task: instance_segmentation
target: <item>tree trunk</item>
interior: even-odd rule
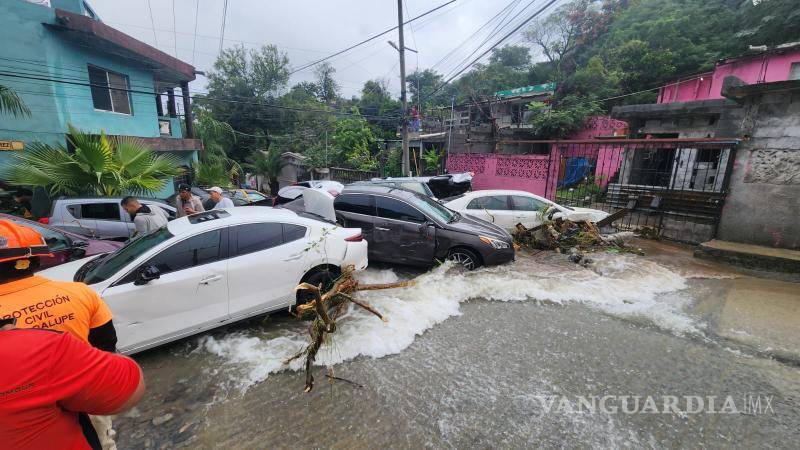
[[[269,182],[270,195],[274,196],[278,196],[277,195],[279,188],[279,184],[277,180],[272,180],[272,178]]]

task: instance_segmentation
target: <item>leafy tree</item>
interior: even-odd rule
[[[10,114],[14,116],[30,116],[30,111],[20,97],[12,90],[6,86],[0,85],[0,114]]]
[[[116,196],[127,194],[138,195],[151,195],[163,188],[170,178],[182,173],[179,160],[172,155],[155,153],[136,139],[128,137],[109,138],[103,133],[98,136],[82,132],[70,126],[67,139],[75,149],[71,154],[63,144],[53,146],[41,143],[33,143],[29,151],[14,154],[4,174],[5,179],[11,184],[46,188],[51,195],[83,195]]]
[[[277,195],[279,188],[278,176],[282,170],[288,163],[282,156],[281,152],[275,148],[271,148],[267,151],[257,150],[252,151],[245,166],[248,169],[255,175],[264,177],[268,180],[268,184],[271,196]]]
[[[580,129],[589,117],[603,113],[601,108],[596,102],[586,102],[570,104],[566,103],[557,108],[550,109],[547,105],[539,102],[535,102],[528,106],[530,110],[534,111],[531,121],[534,133],[539,138],[545,139],[560,138],[565,138]]]
[[[200,154],[199,161],[204,167],[222,170],[226,175],[223,184],[228,185],[232,179],[238,179],[243,173],[241,166],[238,162],[228,156],[226,149],[231,147],[236,141],[236,135],[230,124],[214,119],[206,109],[198,108],[196,112],[196,129],[197,137],[203,141],[204,150]],[[212,185],[222,185],[214,182],[204,183],[197,178],[199,171],[195,166],[195,181],[201,184]],[[205,168],[202,173],[207,173]]]
[[[282,115],[274,109],[263,106],[264,103],[270,104],[275,103],[279,91],[285,87],[289,78],[289,61],[287,55],[272,45],[267,45],[258,50],[252,49],[248,51],[242,46],[225,49],[216,60],[214,67],[208,74],[208,84],[209,98],[197,99],[199,104],[209,109],[214,119],[230,124],[233,129],[244,133],[230,148],[230,156],[241,162],[251,150],[263,144],[251,136],[259,132],[268,134],[282,128]]]
[[[320,101],[328,105],[334,104],[339,97],[339,86],[333,77],[336,71],[334,67],[329,62],[324,62],[315,68],[315,75],[317,80],[316,85],[318,88],[318,97]]]
[[[338,157],[344,159],[350,167],[360,170],[372,170],[376,169],[378,165],[377,160],[373,153],[377,150],[378,144],[376,139],[368,123],[363,117],[357,116],[352,116],[338,120],[330,137],[330,141],[333,152]],[[352,110],[357,113],[357,109]]]
[[[426,172],[434,174],[438,174],[441,159],[442,155],[440,150],[436,148],[425,150],[422,153],[421,157],[424,162],[424,168]]]
[[[204,186],[214,186],[229,187],[231,184],[231,178],[230,173],[224,164],[219,161],[200,161],[193,164],[192,167],[194,174],[194,181],[197,185]]]
[[[422,71],[416,71],[406,76],[407,88],[410,95],[410,103],[413,105],[418,105],[424,110],[434,106],[450,105],[452,96],[456,94],[456,88],[451,84],[433,94],[435,91],[440,88],[444,81],[443,76],[431,69],[426,69]]]

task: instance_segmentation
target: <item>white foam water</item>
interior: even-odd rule
[[[654,262],[638,256],[619,254],[595,254],[591,270],[566,262],[561,258],[539,259],[523,258],[512,264],[481,269],[473,272],[460,272],[446,264],[417,277],[414,285],[390,290],[358,292],[358,297],[369,303],[388,318],[388,322],[383,322],[372,315],[351,305],[340,321],[337,331],[318,353],[316,363],[320,365],[332,365],[361,356],[377,358],[398,353],[412,344],[416,337],[446,319],[460,314],[460,303],[469,299],[481,298],[493,301],[522,301],[531,300],[556,303],[579,302],[616,316],[641,320],[678,334],[702,334],[702,326],[681,311],[690,298],[681,291],[686,287],[686,280],[676,273]],[[220,338],[204,337],[201,344],[204,349],[225,359],[245,371],[240,387],[245,388],[266,378],[269,374],[287,369],[283,362],[308,343],[305,325],[284,332],[279,336],[267,338],[237,333]],[[369,269],[357,276],[362,283],[389,283],[399,280],[394,271]],[[296,371],[302,366],[302,360],[296,360],[288,368]]]

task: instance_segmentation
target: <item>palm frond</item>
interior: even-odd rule
[[[0,85],[0,113],[6,113],[15,116],[30,116],[31,112],[21,98],[12,90],[6,86]]]

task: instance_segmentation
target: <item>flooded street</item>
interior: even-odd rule
[[[148,381],[148,395],[137,408],[116,420],[119,448],[225,448],[388,447],[413,448],[628,447],[793,448],[800,439],[800,347],[795,313],[800,312],[800,285],[789,281],[765,279],[692,258],[688,249],[659,243],[641,242],[647,256],[607,253],[592,254],[593,263],[586,269],[555,253],[522,254],[514,264],[464,273],[445,266],[418,276],[414,286],[386,291],[360,292],[358,296],[389,317],[387,324],[361,310],[349,312],[317,357],[315,390],[303,394],[304,377],[299,360],[286,368],[282,363],[307,342],[306,325],[282,314],[238,325],[137,355]],[[370,269],[360,277],[367,283],[390,282],[416,275],[393,269]],[[678,397],[678,411],[663,408],[663,397]],[[324,365],[333,365],[333,375],[349,381],[328,382]],[[658,401],[655,410],[645,407],[647,397]],[[729,398],[734,410],[721,408]],[[635,397],[638,406],[624,410]]]

